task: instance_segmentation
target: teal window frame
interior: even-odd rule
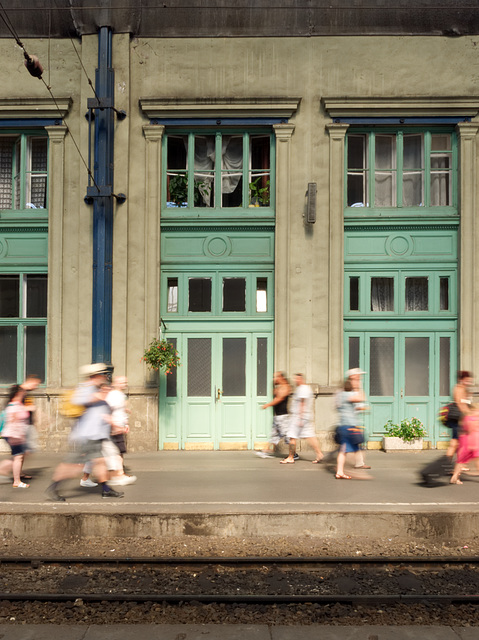
[[[274,134],[271,128],[217,128],[213,129],[209,128],[191,130],[182,128],[168,128],[163,137],[162,144],[162,217],[169,218],[242,218],[273,218],[275,207],[275,148],[276,142]],[[195,206],[195,183],[194,179],[195,169],[195,136],[214,136],[215,144],[215,158],[222,158],[222,136],[242,136],[243,161],[241,170],[242,174],[242,206],[228,207],[222,205],[222,176],[229,172],[222,168],[222,162],[216,162],[211,174],[214,179],[214,207]],[[257,135],[269,137],[270,145],[270,153],[269,170],[252,170],[250,164],[250,138]],[[168,169],[168,136],[188,136],[187,167],[183,169]],[[167,204],[167,184],[168,176],[173,176],[178,174],[187,175],[187,206],[172,206]],[[265,205],[253,207],[249,184],[257,178],[269,174],[269,202]]]
[[[19,317],[0,317],[0,327],[16,327],[17,331],[16,372],[16,379],[6,382],[0,383],[0,388],[4,388],[16,383],[19,384],[24,380],[27,374],[39,374],[39,371],[27,371],[26,366],[26,329],[29,327],[44,327],[45,331],[44,356],[44,362],[43,369],[45,373],[45,377],[42,381],[42,385],[46,385],[47,369],[47,316],[43,317],[27,317],[27,276],[42,275],[46,277],[48,283],[48,274],[44,268],[37,270],[33,269],[12,271],[8,270],[0,270],[0,276],[19,277]]]
[[[408,214],[436,215],[445,214],[449,215],[457,213],[458,201],[458,140],[454,129],[447,127],[432,127],[428,128],[416,127],[378,127],[373,129],[369,128],[351,126],[347,133],[345,145],[345,171],[344,190],[345,214],[349,217],[360,217],[366,215],[395,215],[399,213]],[[403,149],[404,137],[409,134],[423,134],[423,168],[423,182],[424,200],[423,205],[403,206],[403,184],[404,164]],[[389,170],[395,183],[395,203],[389,206],[375,206],[375,177],[376,173],[375,148],[375,138],[379,135],[395,135],[395,161]],[[451,175],[451,200],[449,205],[431,205],[431,175],[435,173],[431,165],[432,158],[439,157],[441,153],[451,153],[451,166],[448,170]],[[365,166],[361,169],[348,167],[348,147],[350,138],[355,135],[366,136],[367,144],[365,155]],[[348,175],[363,175],[366,202],[362,206],[348,206]],[[431,150],[432,135],[451,135],[451,150]]]
[[[379,271],[368,269],[361,270],[357,269],[346,270],[345,275],[347,284],[344,288],[344,320],[376,319],[397,318],[405,319],[409,318],[456,319],[458,311],[456,296],[452,293],[457,290],[457,271],[452,268],[445,268],[431,271],[429,266],[421,267],[410,263],[407,268],[384,270]],[[371,280],[378,277],[394,278],[394,311],[371,311]],[[406,281],[407,277],[428,277],[428,309],[419,311],[406,310]],[[350,310],[350,277],[359,277],[359,289],[358,294],[359,310]],[[449,294],[448,309],[440,310],[440,284],[441,278],[447,278]]]
[[[47,133],[36,130],[16,130],[4,129],[0,134],[0,138],[14,138],[12,153],[11,184],[11,207],[0,208],[0,219],[15,218],[17,221],[19,217],[33,219],[48,218],[48,192],[49,158],[48,150],[49,142]],[[32,141],[40,139],[46,140],[46,170],[37,171],[32,169]],[[32,199],[31,194],[31,182],[34,177],[45,178],[45,207],[36,208],[28,206]],[[1,187],[1,176],[0,178],[0,189]]]
[[[237,270],[225,268],[212,270],[208,269],[195,270],[191,268],[187,271],[173,270],[165,270],[162,275],[161,288],[161,302],[160,306],[161,316],[167,320],[176,320],[189,319],[200,320],[204,319],[229,320],[243,320],[247,319],[264,320],[272,319],[274,315],[273,303],[274,299],[274,280],[273,273],[269,270]],[[210,278],[212,283],[211,290],[212,302],[211,311],[188,311],[188,282],[189,278]],[[223,278],[244,278],[246,282],[246,300],[245,311],[222,311],[223,297]],[[267,311],[257,311],[257,302],[256,295],[258,278],[268,281],[266,293]],[[168,311],[167,307],[168,299],[168,280],[173,278],[178,280],[177,311]]]

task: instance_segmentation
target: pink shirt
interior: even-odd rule
[[[29,426],[29,419],[30,413],[24,406],[24,405],[18,402],[13,402],[8,405],[6,409],[6,423],[2,432],[2,436],[6,438],[17,438],[23,442],[26,440],[26,436]]]

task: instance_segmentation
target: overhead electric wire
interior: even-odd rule
[[[12,35],[18,44],[23,50],[26,54],[25,48],[23,44],[20,40],[18,35],[5,10],[2,3],[0,1],[0,7],[4,15],[0,14],[1,18]]]
[[[69,36],[72,46],[77,56],[83,71],[90,86],[98,103],[100,102],[99,96],[97,94],[93,84],[87,72],[80,55],[79,54],[72,37]],[[56,9],[61,9],[58,5],[56,0],[53,0]],[[50,10],[49,14],[50,16],[51,12]]]
[[[64,119],[59,105],[50,87],[43,78],[43,68],[41,73],[38,77],[43,83],[50,95],[57,109],[65,127],[70,136],[75,147],[87,171],[89,177],[98,191],[100,191],[98,184],[97,184],[91,171],[83,156],[79,147],[68,125]],[[31,61],[34,59],[27,51],[20,39],[13,25],[10,20],[1,0],[0,1],[0,17],[16,41],[17,45],[21,47],[24,53],[24,56],[27,61]],[[89,82],[91,84],[90,79]]]

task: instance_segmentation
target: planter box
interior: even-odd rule
[[[397,437],[383,437],[382,442],[382,447],[386,452],[395,451],[423,450],[423,438],[418,438],[414,440],[407,442],[401,438]]]

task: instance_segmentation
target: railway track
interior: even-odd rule
[[[243,557],[227,558],[209,557],[125,558],[44,558],[22,557],[0,558],[2,580],[0,584],[0,602],[87,603],[161,603],[176,605],[185,603],[239,605],[298,605],[302,604],[331,605],[337,604],[369,606],[406,604],[455,605],[479,605],[479,558],[437,557],[422,558],[346,557],[339,558],[323,557]],[[20,582],[38,583],[39,588],[47,581],[51,588],[44,591],[37,590],[21,591],[17,588],[1,588],[11,575],[12,585],[20,574]],[[75,580],[86,581],[91,583],[88,589],[75,589]],[[466,572],[469,583],[462,589],[457,588]],[[168,582],[167,577],[173,567],[176,575]],[[140,584],[131,584],[130,578],[138,578]],[[53,590],[56,583],[68,588]],[[214,586],[214,592],[208,592],[208,585]],[[143,585],[140,580],[146,576],[148,580]],[[434,575],[440,584],[434,587]]]
[[[0,557],[0,565],[31,565],[35,568],[40,565],[103,565],[107,566],[140,564],[141,565],[227,565],[233,566],[270,565],[299,565],[319,566],[348,565],[375,566],[382,565],[438,567],[449,565],[466,565],[479,566],[479,556],[464,557],[456,556],[430,556],[426,557],[394,556],[389,557],[377,556],[269,556],[262,557],[254,556],[235,557],[203,556],[135,557],[129,556],[118,558],[111,558],[103,556],[91,557],[80,556],[74,557],[49,557],[27,556],[18,556]]]

